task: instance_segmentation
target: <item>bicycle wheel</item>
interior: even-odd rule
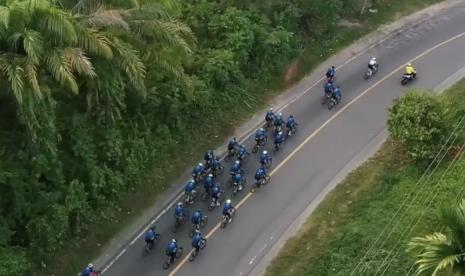
[[[181,257],[183,253],[183,247],[179,247],[176,253],[176,257],[177,259]]]
[[[194,261],[196,257],[198,254],[196,250],[194,248],[194,251],[190,254],[189,259],[190,262]]]
[[[202,250],[206,247],[207,241],[206,239],[202,239],[202,241],[200,245],[200,249],[202,249]]]

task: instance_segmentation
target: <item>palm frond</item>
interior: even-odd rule
[[[160,5],[158,4],[153,3],[149,4],[144,4],[140,7],[127,10],[130,14],[130,17],[136,20],[143,19],[164,19],[166,20],[170,18],[170,16],[168,12]]]
[[[65,58],[69,61],[71,68],[79,74],[81,75],[85,75],[91,77],[95,77],[96,75],[94,68],[90,60],[84,53],[81,49],[77,48],[66,48],[64,49],[63,50],[63,54]]]
[[[27,1],[26,2],[27,8],[31,11],[35,10],[36,9],[46,9],[50,8],[51,4],[50,1],[44,0],[29,0]]]
[[[116,38],[114,38],[112,43],[117,54],[116,56],[117,60],[116,61],[120,69],[124,71],[130,80],[134,87],[145,94],[145,88],[144,81],[146,73],[146,69],[144,64],[140,58],[138,51],[134,49],[131,45]]]
[[[74,13],[85,14],[89,14],[94,13],[100,9],[103,5],[103,1],[101,0],[79,0],[70,10]]]
[[[77,42],[77,36],[76,32],[72,19],[71,15],[59,9],[54,7],[49,7],[51,8],[37,10],[37,19],[41,28],[47,32],[54,34],[55,40],[65,41],[69,43],[73,44]]]
[[[5,6],[0,6],[0,24],[2,24],[4,28],[7,28],[9,25],[10,15],[10,11],[9,7]]]
[[[61,85],[66,86],[74,93],[78,93],[78,86],[74,75],[72,69],[70,61],[66,59],[66,57],[62,50],[56,49],[52,49],[46,57],[46,63],[49,70],[54,79],[58,81]]]
[[[111,43],[107,36],[103,33],[95,29],[91,28],[79,27],[78,29],[79,33],[78,40],[78,45],[83,48],[87,52],[102,57],[106,59],[111,59],[113,56],[113,52],[111,47]]]
[[[451,241],[442,233],[436,233],[423,237],[419,237],[413,238],[411,242],[408,245],[407,251],[418,258],[415,263],[417,266],[416,274],[420,275],[424,273],[435,275],[441,270],[453,268],[456,264],[460,262],[463,257]]]
[[[28,83],[29,83],[33,91],[40,97],[42,97],[42,93],[39,85],[37,67],[34,60],[28,58],[26,61],[25,67],[25,72],[27,79]]]
[[[460,244],[465,248],[465,200],[462,199],[458,206],[442,208],[441,212],[442,218],[445,224],[450,231],[451,239],[455,240],[456,242]]]
[[[76,17],[80,22],[86,26],[94,27],[99,28],[122,28],[125,30],[129,30],[129,26],[124,18],[130,14],[125,10],[119,10],[113,9],[115,10],[99,10],[94,13],[88,15]]]
[[[158,41],[160,45],[167,47],[175,47],[180,49],[189,55],[192,51],[191,47],[186,40],[186,38],[190,39],[193,41],[195,41],[193,34],[189,27],[183,24],[176,21],[172,21],[166,22],[158,20],[130,20],[131,28],[134,32],[136,34],[142,38],[147,39],[154,41]]]
[[[162,69],[167,72],[181,85],[188,90],[192,88],[192,81],[189,76],[185,74],[184,69],[181,65],[176,65],[171,62],[169,58],[166,58],[166,56],[157,52],[151,52],[147,57],[154,65]]]
[[[15,62],[14,62],[13,58],[2,55],[0,58],[0,69],[7,78],[10,83],[11,88],[16,99],[18,103],[23,103],[23,92],[24,84],[23,75],[24,69]]]
[[[42,38],[40,33],[36,31],[28,29],[23,30],[23,46],[24,50],[30,59],[35,63],[37,63],[43,54],[44,49],[43,42]]]

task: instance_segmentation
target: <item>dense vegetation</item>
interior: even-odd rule
[[[156,0],[0,0],[0,101],[1,107],[0,128],[0,275],[22,275],[54,254],[64,246],[85,236],[95,222],[108,219],[108,211],[116,207],[127,194],[140,188],[139,181],[148,170],[155,170],[158,177],[148,189],[152,191],[164,186],[172,161],[182,159],[182,154],[196,147],[195,143],[212,132],[212,127],[228,124],[240,111],[249,110],[264,102],[263,83],[269,83],[282,73],[283,68],[302,53],[302,49],[317,49],[321,51],[309,57],[326,55],[332,51],[328,45],[340,38],[334,35],[339,18],[357,18],[363,5],[370,1],[316,0],[272,1]]]
[[[269,270],[269,275],[281,275],[286,271],[293,271],[289,275],[412,275],[416,272],[422,275],[431,275],[434,270],[439,269],[437,275],[453,275],[453,271],[463,272],[463,210],[462,205],[457,206],[465,195],[463,187],[465,163],[465,122],[464,111],[465,79],[441,96],[415,91],[411,91],[399,99],[390,109],[388,123],[391,137],[376,155],[351,174],[328,196],[311,217],[298,236],[291,240],[279,258]]]

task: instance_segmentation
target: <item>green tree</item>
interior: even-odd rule
[[[416,92],[414,91],[406,94],[396,101],[396,103],[389,109],[388,122],[388,128],[392,137],[401,141],[406,145],[409,155],[416,160],[420,161],[432,159],[441,147],[448,132],[448,127],[446,123],[445,108],[441,101],[435,96],[429,93]]]
[[[457,206],[453,207],[443,208],[441,212],[441,219],[443,226],[447,229],[445,233],[438,232],[422,237],[414,237],[408,245],[407,251],[417,259],[415,263],[417,267],[416,275],[438,275],[438,273],[445,272],[449,275],[465,275],[465,198]]]

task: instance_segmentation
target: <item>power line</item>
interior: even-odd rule
[[[382,264],[375,273],[377,275],[381,268],[385,265],[385,261],[389,260],[387,263],[386,267],[381,274],[382,276],[386,272],[397,255],[399,251],[395,248],[403,248],[399,244],[405,238],[404,234],[407,233],[406,237],[408,237],[416,227],[421,220],[424,215],[426,210],[430,208],[434,200],[438,194],[436,191],[439,189],[440,185],[445,177],[457,162],[459,157],[462,155],[462,151],[465,147],[464,143],[460,148],[459,152],[457,152],[453,159],[439,179],[435,188],[431,190],[426,199],[427,205],[420,214],[415,223],[403,231],[400,237],[394,245],[392,253],[388,253],[388,256],[385,257]],[[394,254],[390,256],[393,252]]]
[[[454,144],[460,133],[464,127],[465,125],[461,126],[459,131],[457,131],[460,125],[464,122],[465,116],[465,115],[464,115],[459,122],[454,129],[454,130],[449,137],[448,141],[450,141],[450,138],[455,135],[455,137],[450,144],[447,150],[445,151],[444,152],[442,157],[439,161],[434,169],[429,173],[428,178],[422,185],[423,187],[429,181],[440,164]],[[401,220],[402,219],[398,219],[396,224],[394,225],[382,244],[378,246],[379,249],[383,248],[385,244],[390,237],[394,230],[399,224]],[[363,273],[365,269],[371,268],[370,267],[370,265],[373,260],[376,259],[377,253],[376,253],[364,268]],[[421,189],[418,189],[416,194],[414,190],[415,195],[413,199],[409,201],[415,201],[420,193]],[[407,211],[411,208],[410,204],[406,209],[404,214],[407,214]],[[383,263],[384,265],[384,261],[383,259]],[[448,142],[445,143],[448,144]]]
[[[364,255],[351,272],[351,276],[356,272],[368,255],[372,254],[372,252],[375,247],[387,230],[389,225],[393,223],[394,220],[401,211],[411,196],[412,194],[411,192],[405,199],[390,220],[386,225],[382,231],[371,245]],[[446,147],[449,143],[450,140],[453,136],[457,130],[460,124],[465,120],[465,115],[456,126],[451,134],[442,146],[423,174],[422,175],[413,188],[414,192],[420,184],[427,175],[429,171],[440,157],[441,153]],[[436,165],[433,171],[438,167],[444,156],[442,156],[440,161]],[[362,274],[357,274],[360,275]]]

